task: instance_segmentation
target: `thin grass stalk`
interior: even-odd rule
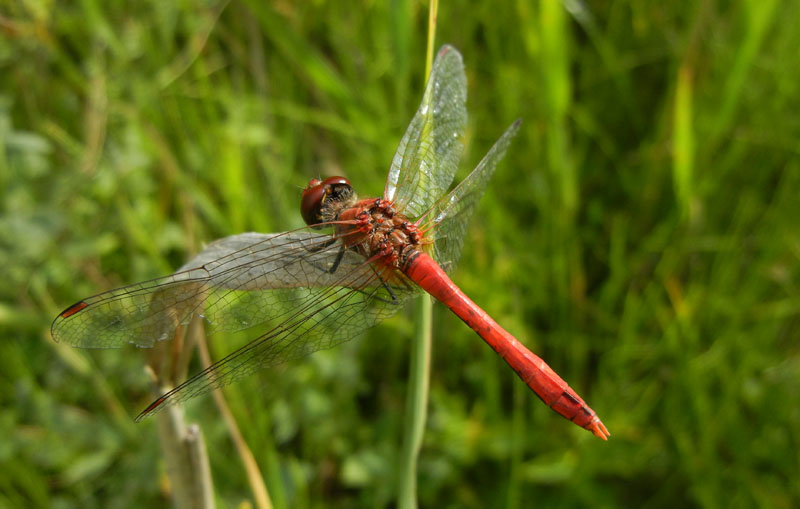
[[[414,316],[416,326],[411,348],[411,355],[404,440],[402,452],[398,491],[398,508],[403,509],[412,509],[417,507],[416,483],[417,479],[417,461],[423,440],[427,411],[429,388],[432,330],[432,303],[430,297],[423,295],[417,298]],[[432,67],[438,6],[438,0],[431,0],[429,7],[429,23],[425,77],[429,75]]]
[[[257,509],[272,509],[272,503],[257,462],[242,433],[226,401],[222,390],[212,391],[212,396],[224,420],[230,435],[243,464]],[[212,362],[207,343],[201,321],[195,329],[197,335],[195,339],[204,368],[210,366]]]

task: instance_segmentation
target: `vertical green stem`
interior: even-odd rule
[[[435,46],[435,35],[438,12],[438,0],[431,0],[429,8],[429,26],[427,44],[426,70],[425,74],[426,78],[429,76],[433,63],[433,55]]]
[[[415,312],[416,324],[415,337],[412,343],[411,352],[410,372],[406,412],[406,419],[404,443],[401,460],[401,468],[398,502],[399,509],[416,508],[416,465],[423,438],[427,411],[432,333],[431,329],[432,317],[432,305],[430,297],[424,295],[417,298]]]
[[[418,456],[422,444],[427,414],[431,350],[432,326],[432,303],[430,297],[424,295],[417,298],[415,310],[415,335],[412,342],[406,414],[405,433],[401,459],[398,492],[398,509],[412,509],[417,507],[416,485],[417,475],[416,468]],[[430,74],[432,68],[438,0],[431,0],[429,10],[429,25],[427,46],[426,77]]]

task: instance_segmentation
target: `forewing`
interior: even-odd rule
[[[430,74],[421,103],[401,141],[392,161],[383,198],[392,200],[399,211],[411,218],[416,218],[426,210],[447,191],[453,180],[463,150],[464,134],[467,119],[466,106],[466,80],[462,58],[459,52],[451,46],[445,45],[440,49]]]
[[[341,279],[339,271],[350,274],[349,284],[361,285],[374,277],[374,270],[365,264],[363,258],[352,250],[342,251],[340,243],[331,236],[299,230],[277,234],[247,233],[224,238],[211,244],[175,274],[113,290],[80,301],[61,313],[52,324],[51,330],[54,340],[79,347],[114,348],[130,343],[142,347],[151,347],[157,341],[171,339],[178,325],[188,324],[194,314],[204,317],[208,331],[235,331],[251,327],[280,315],[297,297],[291,290],[301,287],[326,287]],[[336,273],[329,272],[338,259],[339,263]]]
[[[521,121],[517,120],[507,129],[473,171],[449,193],[434,204],[422,217],[420,223],[425,230],[433,222],[434,258],[447,272],[453,271],[459,259],[467,226],[477,203],[483,195],[497,164],[503,157],[511,141],[518,132]]]

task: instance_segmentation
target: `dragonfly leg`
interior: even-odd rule
[[[384,299],[377,296],[373,296],[377,299],[383,302],[392,304],[396,304],[398,300],[396,295],[389,284],[375,268],[374,266],[370,265],[370,267],[375,275],[381,283],[383,287],[389,295],[391,299]]]
[[[324,267],[312,260],[308,260],[308,263],[320,271],[333,274],[338,270],[340,264],[343,259],[346,247],[345,246],[341,246],[333,263],[329,268]],[[338,239],[332,238],[317,246],[305,247],[308,252],[313,253],[319,252],[335,243]]]
[[[333,264],[330,269],[326,270],[331,274],[334,274],[338,268],[343,258],[345,251],[345,246],[341,246],[341,247]]]
[[[390,297],[385,298],[378,295],[379,286],[369,292],[362,289],[356,288],[353,289],[354,291],[371,297],[378,301],[389,304],[396,305],[399,301],[398,297],[386,280],[371,264],[370,267],[376,278],[380,281],[381,285],[388,295]]]

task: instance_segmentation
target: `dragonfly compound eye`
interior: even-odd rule
[[[324,208],[332,202],[339,201],[352,193],[352,186],[347,178],[336,176],[321,181],[317,179],[312,179],[302,193],[301,206],[301,214],[307,225],[315,225],[325,221],[323,214]]]

